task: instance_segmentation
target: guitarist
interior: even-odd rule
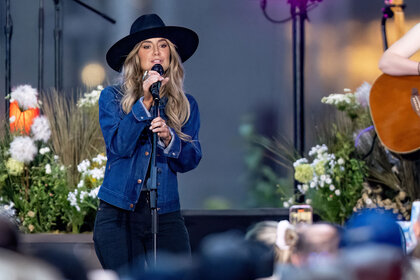
[[[390,75],[397,76],[416,75],[420,75],[420,62],[409,58],[420,50],[420,22],[413,27],[402,37],[386,50],[379,61],[379,69],[384,73]],[[415,160],[415,170],[414,175],[416,178],[417,187],[420,187],[420,159]]]
[[[384,73],[395,76],[414,75],[420,75],[420,63],[409,58],[416,53],[420,48],[420,22],[412,28],[401,38],[385,51],[381,58],[379,62],[379,69]]]

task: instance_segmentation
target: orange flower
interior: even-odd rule
[[[10,120],[11,118],[10,124],[10,128],[11,132],[18,132],[22,134],[29,134],[31,125],[32,125],[33,121],[39,114],[39,108],[30,108],[22,112],[19,107],[17,101],[14,101],[10,103],[9,114]]]

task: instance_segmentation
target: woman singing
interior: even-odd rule
[[[98,195],[100,202],[96,218],[94,232],[94,240],[96,252],[103,268],[116,270],[125,265],[144,260],[150,264],[153,251],[153,236],[151,232],[151,221],[149,192],[150,186],[150,165],[152,150],[152,135],[157,132],[158,140],[156,155],[157,173],[157,201],[158,223],[157,245],[158,251],[165,251],[173,253],[190,253],[189,237],[180,210],[177,180],[177,173],[192,170],[197,166],[201,158],[201,149],[198,137],[200,122],[198,106],[194,98],[183,91],[184,72],[182,63],[192,56],[198,45],[198,37],[195,32],[187,28],[165,25],[158,15],[152,14],[140,16],[131,26],[130,34],[117,42],[110,48],[106,56],[109,67],[123,74],[121,84],[108,87],[102,91],[99,102],[99,120],[106,146],[107,158],[105,177]],[[155,108],[150,86],[159,81],[161,82],[158,117],[153,118]],[[155,64],[160,64],[164,71],[163,75],[151,70]]]

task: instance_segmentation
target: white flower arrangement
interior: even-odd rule
[[[82,174],[83,174],[87,171],[90,166],[90,162],[87,158],[86,160],[83,160],[77,167],[78,172]]]
[[[37,97],[38,93],[36,89],[31,87],[30,85],[22,85],[15,88],[14,88],[10,95],[11,97],[10,102],[17,101],[18,104],[21,109],[26,110],[32,108],[38,108],[39,106]]]
[[[93,157],[92,161],[97,163],[98,165],[102,165],[103,163],[107,161],[107,157],[101,154],[98,154],[94,159]]]
[[[89,191],[82,190],[78,188],[76,188],[73,192],[69,192],[67,199],[70,203],[71,206],[75,207],[78,212],[82,211],[81,210],[80,203],[84,201],[85,199],[90,197],[91,198],[96,199],[99,191],[100,186],[99,186]]]
[[[354,96],[350,93],[346,94],[337,93],[333,93],[326,97],[323,97],[321,100],[322,103],[338,106],[341,105],[348,105],[352,104],[355,100]]]
[[[358,88],[357,88],[354,94],[357,102],[363,107],[368,107],[369,105],[369,98],[372,85],[367,82],[365,82]]]
[[[40,140],[44,142],[45,143],[47,143],[51,136],[50,124],[46,116],[38,116],[38,117],[34,119],[31,129],[33,134],[33,139],[36,140]]]
[[[51,171],[51,166],[49,163],[45,165],[45,170],[46,174],[51,174],[52,170]]]
[[[78,196],[78,189],[77,189],[73,192],[69,192],[67,200],[71,203],[69,204],[77,209],[76,210],[80,212],[80,210],[81,210],[79,205],[78,204],[77,198]]]
[[[72,206],[76,208],[76,210],[80,212],[84,204],[85,205],[89,205],[89,203],[85,203],[87,198],[96,199],[99,189],[104,177],[106,165],[107,157],[102,154],[99,154],[91,160],[86,159],[81,162],[77,167],[78,171],[81,175],[81,179],[78,184],[76,189],[68,194],[68,200]]]
[[[295,167],[295,180],[305,183],[301,185],[297,185],[298,190],[304,195],[309,189],[313,189],[317,190],[320,188],[328,187],[330,189],[331,193],[337,195],[336,188],[333,183],[334,169],[337,163],[335,155],[328,153],[328,147],[324,144],[322,145],[317,145],[310,150],[309,153],[310,156],[315,157],[311,164],[306,158],[302,158],[294,162],[293,166]],[[340,157],[340,163],[344,164],[344,160]]]
[[[349,89],[344,89],[344,94],[340,93],[334,93],[322,98],[321,101],[323,103],[332,105],[336,106],[338,110],[345,111],[348,113],[350,117],[354,117],[358,115],[359,110],[369,107],[369,98],[371,87],[370,83],[364,82],[354,93]]]
[[[34,142],[30,137],[26,136],[19,136],[14,138],[10,145],[9,153],[10,152],[12,158],[16,160],[21,162],[28,163],[32,161],[36,155],[38,151],[38,150]]]
[[[103,166],[99,168],[93,168],[92,170],[88,170],[88,175],[93,176],[91,177],[97,180],[100,180],[104,178],[105,170],[105,166]]]
[[[96,106],[97,104],[102,90],[104,89],[102,85],[98,85],[96,89],[93,90],[89,93],[84,93],[83,97],[78,100],[77,105],[79,108],[84,107],[89,107]]]
[[[49,147],[43,147],[39,149],[39,153],[42,155],[49,153],[51,151]]]

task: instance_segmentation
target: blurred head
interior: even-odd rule
[[[404,279],[403,275],[410,270],[410,266],[400,248],[382,244],[369,243],[364,246],[348,247],[343,249],[340,255],[340,262],[344,265],[349,274],[353,276],[352,279],[359,280],[375,280],[379,279],[384,280],[395,280]]]
[[[298,229],[298,239],[293,253],[291,259],[293,264],[300,267],[315,258],[322,257],[326,258],[335,257],[338,251],[340,240],[340,235],[337,227],[326,223],[316,223],[318,224],[304,225]]]
[[[399,225],[397,224],[395,216],[390,212],[383,209],[375,208],[377,209],[364,209],[354,214],[347,222],[343,239],[343,243],[345,247],[357,247],[369,245],[385,245],[395,247],[405,253],[405,241],[403,233]]]
[[[50,247],[45,247],[36,250],[33,254],[33,256],[47,263],[53,267],[62,274],[65,279],[72,280],[87,280],[87,271],[85,267],[81,261],[77,257],[74,253],[67,251],[57,249]]]
[[[273,249],[275,256],[275,261],[281,263],[289,263],[290,259],[291,251],[295,244],[297,239],[297,235],[294,229],[294,226],[290,224],[287,220],[284,220],[279,222],[273,221],[266,221],[260,222],[254,225],[247,233],[245,237],[248,240],[252,240],[256,241],[261,242]]]
[[[274,258],[272,250],[262,243],[248,240],[244,240],[243,235],[233,232],[227,232],[225,233],[207,236],[201,243],[201,250],[199,258],[200,263],[195,275],[192,279],[212,280],[221,279],[240,280],[253,279],[273,276]]]

